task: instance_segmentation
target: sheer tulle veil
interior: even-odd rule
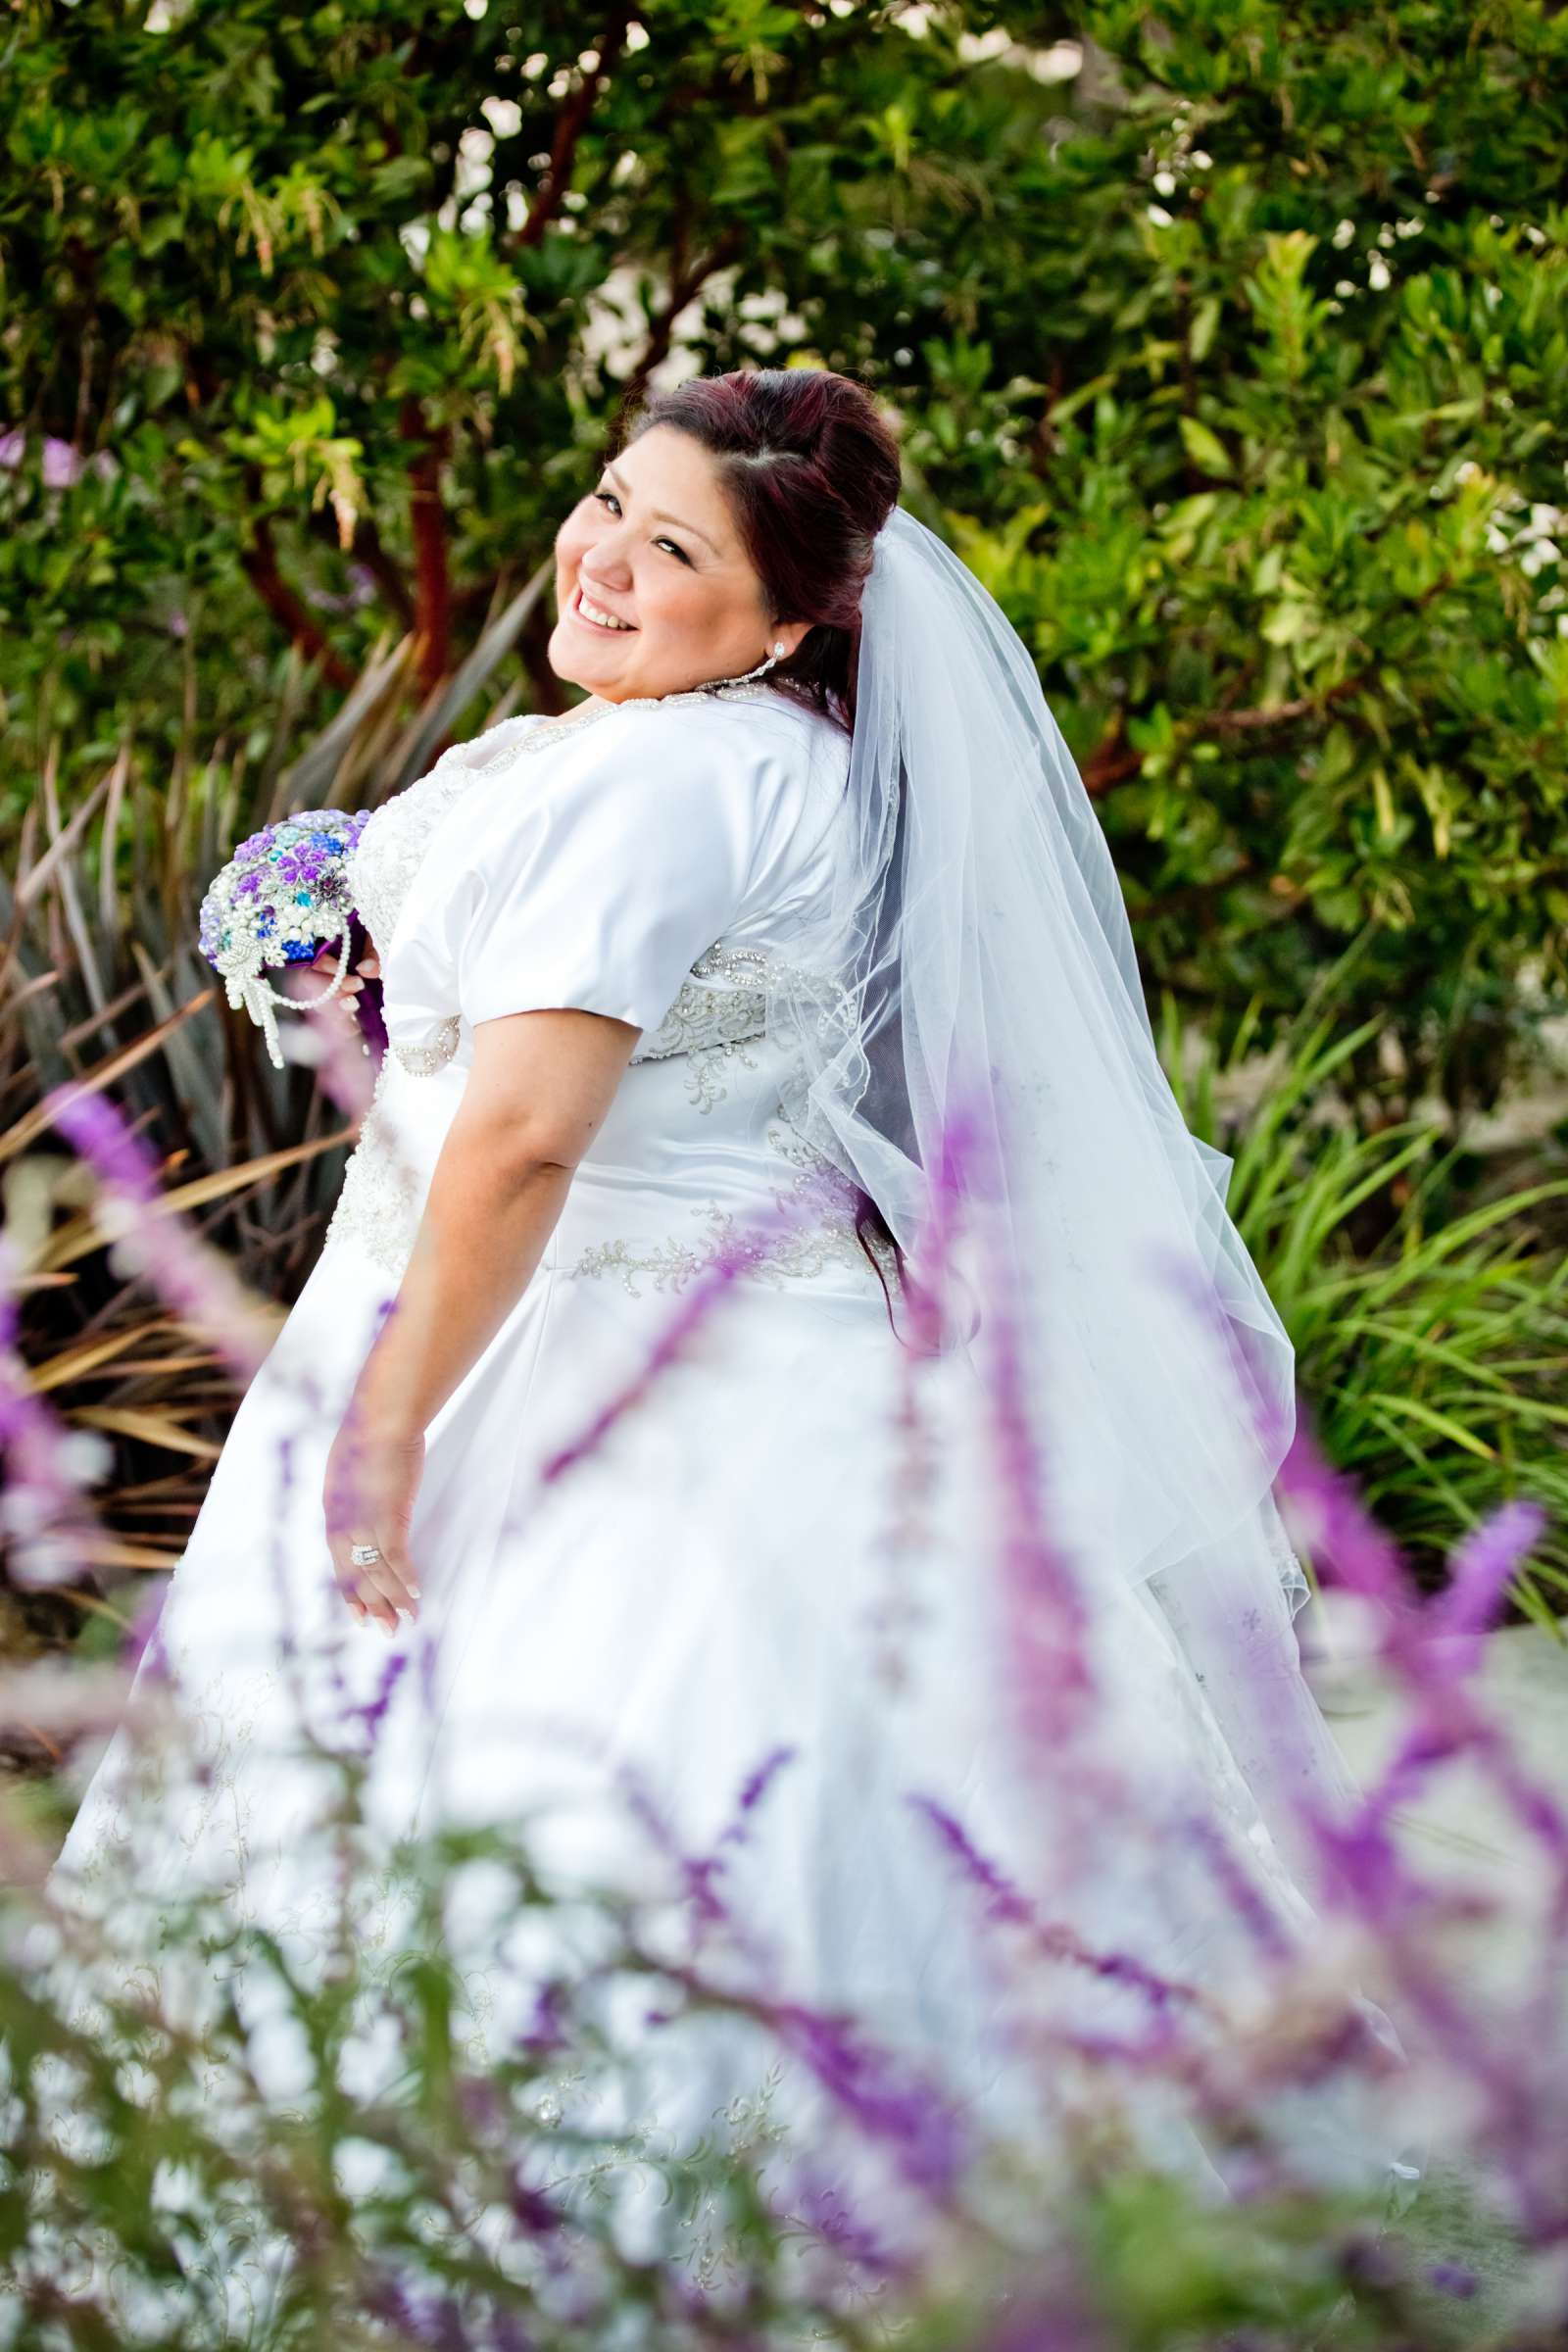
[[[832,1016],[806,994],[774,1009],[796,1029],[802,1079],[788,1109],[796,1128],[872,1196],[902,1245],[915,1251],[945,1133],[967,1122],[973,1216],[983,1223],[992,1296],[1002,1281],[1039,1422],[1051,1506],[1093,1575],[1152,1582],[1272,1826],[1293,1844],[1286,1792],[1349,1790],[1343,1765],[1299,1674],[1293,1617],[1308,1587],[1272,1500],[1272,1485],[1294,1426],[1294,1350],[1225,1204],[1232,1161],[1191,1136],[1157,1057],[1118,877],[1090,799],[1018,634],[979,580],[931,530],[899,507],[878,535],[864,600],[846,827],[833,920],[849,984]],[[986,1343],[983,1281],[974,1343]]]

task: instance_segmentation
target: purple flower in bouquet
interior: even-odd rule
[[[370,812],[311,810],[266,827],[244,840],[205,893],[200,912],[199,942],[202,954],[223,977],[230,1005],[247,1009],[263,1031],[272,1063],[283,1067],[274,1008],[290,1001],[266,978],[267,971],[312,961],[324,946],[341,945],[340,965],[326,994],[333,994],[347,972],[352,923],[357,918],[346,868]]]

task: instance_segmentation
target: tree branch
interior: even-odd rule
[[[412,630],[415,624],[415,605],[409,586],[400,566],[383,545],[373,520],[363,515],[357,520],[349,554],[373,576],[384,600],[405,627]],[[309,520],[313,532],[338,553],[342,552],[335,515],[324,506],[314,511]]]
[[[675,320],[711,275],[724,267],[739,253],[743,241],[741,227],[733,222],[720,233],[710,250],[673,276],[666,301],[651,322],[648,340],[637,364],[622,387],[619,408],[623,415],[641,398],[652,372],[669,353]]]
[[[450,441],[445,427],[430,431],[419,401],[411,394],[400,406],[399,432],[413,450],[409,465],[411,528],[416,564],[414,622],[420,688],[428,695],[451,670],[452,597],[445,519],[440,493],[440,467]]]
[[[1185,730],[1191,740],[1249,734],[1322,712],[1366,685],[1365,675],[1355,673],[1317,695],[1300,696],[1283,704],[1236,710],[1217,709],[1198,715]],[[1090,797],[1097,797],[1141,772],[1143,754],[1125,746],[1123,716],[1119,710],[1081,772]]]
[[[1194,722],[1193,731],[1197,737],[1248,732],[1290,722],[1325,710],[1341,699],[1357,691],[1366,683],[1365,675],[1357,674],[1347,678],[1317,695],[1302,696],[1279,705],[1228,710],[1220,710],[1205,713]]]
[[[1081,770],[1086,790],[1092,798],[1098,797],[1138,772],[1142,765],[1142,755],[1125,746],[1123,712],[1118,709],[1102,740]]]
[[[306,659],[320,662],[322,676],[341,692],[348,692],[356,682],[356,670],[335,653],[314,617],[282,577],[269,517],[262,515],[253,520],[253,544],[241,553],[242,567],[265,605]]]
[[[633,12],[630,6],[618,5],[611,10],[597,47],[599,64],[584,74],[564,100],[556,120],[550,160],[523,223],[512,242],[514,251],[538,244],[558,212],[571,181],[576,149],[599,95],[620,56]]]

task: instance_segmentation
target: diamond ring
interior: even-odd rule
[[[358,1567],[366,1567],[381,1559],[382,1555],[380,1548],[372,1544],[356,1544],[351,1546],[350,1557],[352,1564]]]

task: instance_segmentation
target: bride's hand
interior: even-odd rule
[[[400,1609],[407,1609],[411,1622],[417,1614],[418,1579],[408,1552],[408,1531],[424,1465],[423,1434],[384,1427],[358,1402],[352,1402],[328,1454],[323,1493],[327,1537],[336,1580],[348,1605],[360,1616],[381,1624],[389,1634],[397,1630]],[[351,1561],[352,1546],[375,1545],[381,1556],[364,1567]]]
[[[356,1010],[355,1000],[368,981],[378,979],[380,975],[379,959],[371,950],[362,956],[357,964],[346,973],[337,994],[346,1011],[352,1013]],[[336,973],[341,953],[340,945],[321,948],[310,963],[299,968],[323,975],[328,982]]]

